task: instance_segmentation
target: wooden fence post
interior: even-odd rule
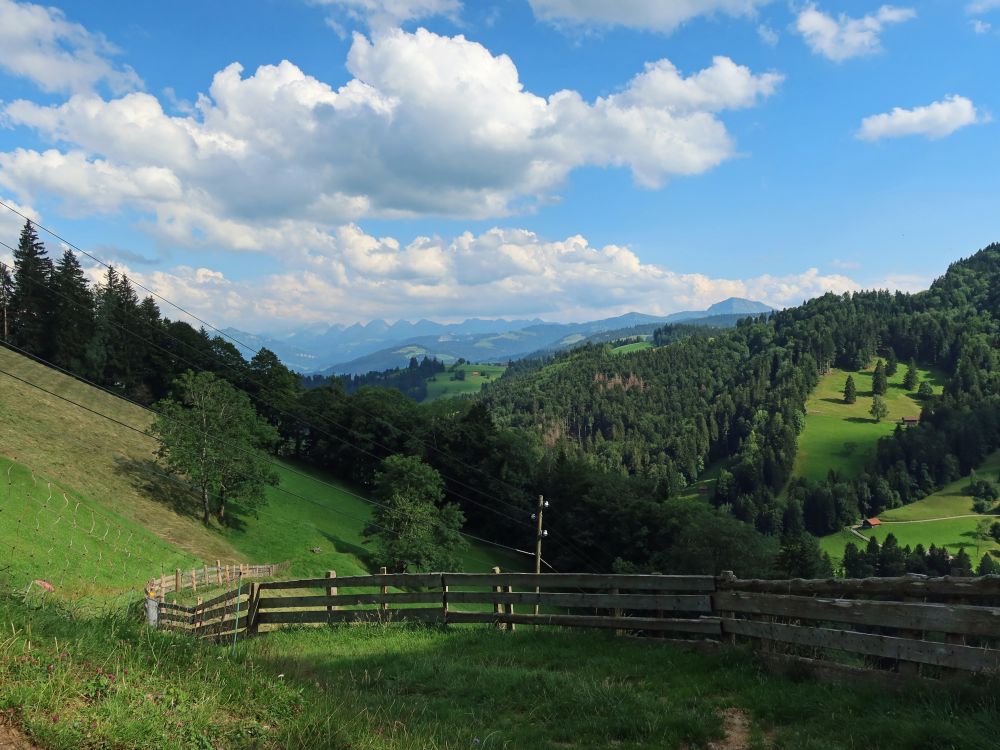
[[[161,573],[159,591],[159,600],[161,603],[165,602],[166,579],[166,575]]]
[[[246,636],[255,635],[258,631],[258,624],[257,620],[259,599],[260,593],[259,584],[255,583],[250,583],[246,628]]]
[[[328,586],[326,589],[326,597],[334,597],[338,595],[338,588],[335,586]],[[326,579],[336,579],[337,575],[336,570],[331,570],[326,573]],[[336,610],[336,606],[332,604],[327,606],[327,612],[331,613]]]
[[[175,593],[179,593],[182,589],[181,573],[181,569],[175,569]]]
[[[713,595],[712,600],[712,614],[720,618],[722,634],[722,641],[727,642],[731,645],[735,645],[737,636],[733,633],[726,633],[725,618],[733,619],[736,613],[729,611],[718,611],[715,604],[715,598]],[[736,577],[733,571],[722,571],[716,582],[716,590],[724,590],[726,585],[736,581]]]
[[[217,582],[221,585],[223,582],[222,573],[222,569],[221,560],[217,560],[216,563]]]
[[[613,608],[611,613],[613,618],[617,619],[622,617],[622,610],[618,607]],[[613,595],[618,595],[620,592],[618,588],[609,588],[609,594]],[[616,636],[620,636],[624,634],[624,631],[616,628],[614,632]]]
[[[207,564],[203,566],[203,574],[204,586],[206,587],[210,586],[210,579]]]
[[[513,616],[514,612],[514,605],[512,601],[505,604],[505,613],[510,616]],[[507,625],[508,629],[513,632],[515,630],[516,626],[514,622],[509,622]],[[504,589],[506,593],[513,593],[513,588],[511,585],[507,585]]]
[[[192,569],[191,571],[192,591],[197,591],[197,573],[196,569]]]
[[[202,626],[202,622],[201,617],[203,613],[202,606],[203,602],[203,598],[199,597],[197,599],[195,611],[194,616],[194,625],[195,635],[197,636],[198,629]]]
[[[506,623],[500,621],[500,617],[504,614],[504,609],[499,597],[494,597],[493,601],[494,609],[494,615],[498,616],[497,619],[496,627],[501,630],[506,629]],[[502,569],[498,566],[494,566],[491,570],[492,575],[500,575]],[[502,591],[502,587],[498,584],[492,587],[493,593],[499,595]]]
[[[446,578],[443,573],[441,578],[442,598],[442,614],[443,622],[446,626],[448,623],[448,586],[446,582]]]
[[[379,607],[382,612],[387,611],[389,607],[387,602],[382,602]],[[388,592],[388,587],[384,583],[381,587],[381,593],[384,597]],[[380,567],[380,575],[387,575],[387,567]]]

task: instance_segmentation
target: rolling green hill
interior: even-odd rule
[[[435,375],[427,380],[427,401],[479,393],[483,385],[494,381],[501,377],[506,369],[504,365],[474,364],[464,364],[450,367],[444,372]],[[456,371],[464,372],[464,380],[452,379]]]
[[[890,411],[888,417],[877,423],[870,415],[873,368],[854,373],[834,368],[824,375],[806,403],[805,428],[799,437],[798,447],[792,477],[802,476],[814,480],[823,480],[831,469],[846,477],[856,477],[873,456],[879,439],[893,432],[899,419],[908,416],[919,416],[922,405],[915,393],[906,391],[902,385],[907,366],[901,365],[896,373],[888,379],[890,384],[884,400]],[[943,377],[940,372],[918,368],[920,382],[929,381],[936,394],[943,388]],[[848,374],[854,377],[858,394],[856,403],[848,405],[843,402],[843,391]]]
[[[152,421],[150,412],[0,347],[0,369],[27,382],[0,375],[0,467],[6,483],[0,504],[0,570],[18,582],[61,575],[59,580],[73,581],[73,594],[136,587],[151,576],[199,562],[274,562],[292,559],[292,573],[307,575],[333,569],[342,575],[367,571],[366,551],[360,534],[373,509],[358,491],[312,470],[279,461],[280,486],[268,489],[268,503],[253,516],[236,510],[229,528],[206,527],[201,523],[196,498],[179,479],[169,475],[155,462],[156,441],[142,433]],[[473,544],[462,557],[468,571],[487,571],[496,564],[507,570],[526,569],[529,559],[497,548]],[[108,561],[121,563],[125,546],[135,552],[122,573]],[[55,495],[45,508],[50,481]],[[34,383],[58,395],[52,396],[28,384]],[[119,540],[118,548],[111,550],[107,539]],[[98,538],[110,526],[111,530],[103,543]],[[59,548],[70,550],[60,557]]]

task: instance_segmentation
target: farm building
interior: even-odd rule
[[[920,420],[918,416],[907,416],[903,417],[899,420],[899,424],[906,426],[915,426],[919,424]]]
[[[875,527],[881,526],[881,522],[879,518],[876,517],[863,520],[861,525],[863,529],[869,529]]]

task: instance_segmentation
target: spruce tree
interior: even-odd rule
[[[77,372],[84,366],[87,347],[93,334],[94,320],[93,297],[80,264],[73,252],[67,248],[55,265],[52,286],[54,292],[53,301],[52,352],[53,360],[62,367]]]
[[[50,290],[53,268],[51,261],[31,222],[27,221],[21,233],[18,245],[13,254],[14,263],[13,288],[10,303],[10,340],[16,345],[40,357],[48,358],[50,354],[50,341],[52,322],[52,295]]]
[[[856,403],[857,395],[856,386],[852,375],[848,375],[845,385],[843,394],[845,404],[852,404]]]
[[[885,371],[887,377],[891,377],[895,375],[898,369],[898,361],[894,350],[890,348],[887,357]]]
[[[918,375],[915,362],[911,359],[903,381],[903,385],[906,390],[911,391],[917,387],[918,381]]]
[[[993,559],[990,554],[986,553],[981,559],[977,572],[978,576],[995,575],[1000,574],[1000,566]]]
[[[5,341],[9,341],[10,329],[10,306],[14,288],[13,283],[13,278],[10,272],[9,267],[5,264],[0,264],[0,336]]]
[[[885,366],[881,359],[879,360],[874,371],[872,383],[872,391],[874,396],[885,396],[887,389],[887,382]]]

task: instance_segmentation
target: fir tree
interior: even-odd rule
[[[933,389],[929,382],[925,381],[920,383],[917,394],[920,399],[924,400],[928,399],[933,396]]]
[[[970,557],[962,546],[957,555],[951,560],[951,565],[955,575],[967,577],[972,575],[973,569],[973,565]]]
[[[874,396],[884,396],[887,391],[887,382],[885,364],[879,359],[874,372],[872,383],[872,391]]]
[[[903,385],[906,390],[911,391],[917,387],[918,381],[918,374],[915,361],[911,359],[908,366],[907,371],[904,377]]]
[[[94,318],[93,297],[79,262],[73,252],[67,248],[55,265],[52,286],[55,293],[53,301],[52,354],[54,360],[58,365],[78,373],[85,364],[87,346],[93,334]]]
[[[890,347],[886,361],[885,373],[887,377],[891,377],[895,375],[898,369],[898,361],[894,350]]]
[[[852,375],[848,375],[843,392],[845,404],[856,404],[857,394],[855,382]]]
[[[978,576],[995,575],[1000,574],[1000,566],[993,559],[991,555],[987,553],[981,559],[977,572]]]
[[[14,262],[13,289],[10,301],[10,340],[16,345],[40,357],[48,358],[50,353],[50,341],[52,322],[52,295],[50,289],[53,270],[52,263],[31,222],[27,221],[21,233],[18,245],[13,254]]]

